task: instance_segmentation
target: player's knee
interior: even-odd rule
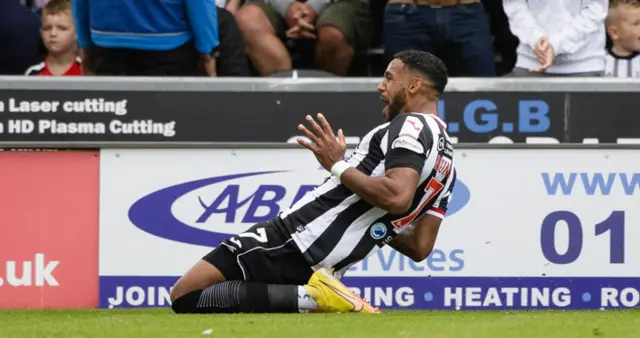
[[[178,285],[177,284],[171,289],[170,294],[170,301],[173,303],[182,296],[184,295],[184,293],[179,291],[180,289]]]
[[[178,280],[171,289],[170,292],[170,300],[172,303],[174,302],[185,295],[194,290],[194,286],[190,287],[188,281],[188,277],[185,282],[185,277],[183,277]]]
[[[236,20],[240,29],[242,32],[245,39],[251,39],[256,37],[256,35],[260,35],[274,31],[267,17],[262,9],[256,5],[247,4],[238,11],[236,15]]]
[[[171,294],[171,302],[172,302],[171,306],[173,311],[178,314],[190,313],[194,313],[196,309],[199,295],[199,293],[192,292],[187,294],[177,295]]]
[[[175,299],[171,299],[172,304],[171,305],[172,310],[176,313],[185,313],[184,310],[184,304],[183,300],[179,297]]]

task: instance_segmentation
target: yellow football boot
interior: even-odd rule
[[[310,294],[317,304],[320,312],[341,312],[380,313],[380,309],[373,307],[364,300],[358,297],[326,268],[322,268],[315,271],[311,277],[307,285],[304,286],[306,291]]]

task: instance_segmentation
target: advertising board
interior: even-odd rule
[[[0,308],[95,308],[98,304],[98,181],[99,157],[97,152],[75,152],[0,152]]]
[[[637,169],[637,150],[522,150],[473,149],[456,151],[458,177],[451,204],[432,254],[424,261],[415,263],[390,248],[385,248],[352,267],[344,278],[345,283],[377,306],[384,308],[431,309],[588,309],[637,307],[640,302],[640,247],[633,244],[640,242],[640,214],[638,210],[640,191],[640,173]],[[100,262],[100,307],[130,307],[169,306],[169,289],[180,275],[225,238],[245,230],[253,224],[274,217],[328,177],[310,152],[302,149],[259,149],[159,150],[113,149],[102,151],[101,171]]]
[[[383,104],[376,89],[381,79],[305,78],[200,79],[167,79],[160,81],[136,78],[113,78],[51,79],[35,81],[27,78],[0,78],[0,135],[3,142],[143,142],[166,143],[209,142],[293,142],[298,133],[296,127],[307,114],[323,112],[335,127],[344,129],[349,143],[357,143],[359,138],[382,121]],[[437,108],[440,117],[450,126],[448,130],[454,143],[640,143],[640,117],[634,108],[639,96],[637,84],[620,79],[538,79],[485,79],[451,78]]]
[[[296,126],[308,113],[323,112],[336,125],[349,132],[350,139],[358,138],[383,121],[382,110],[384,106],[375,90],[368,92],[256,92],[116,91],[102,92],[80,91],[0,91],[0,134],[7,141],[108,141],[201,142],[205,141],[228,142],[285,142],[298,133]],[[564,96],[559,93],[472,93],[453,92],[445,95],[439,106],[440,115],[449,123],[454,142],[487,142],[497,136],[517,143],[540,138],[563,142],[564,124]]]

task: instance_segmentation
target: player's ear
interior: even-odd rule
[[[418,77],[414,77],[411,82],[408,88],[408,90],[410,94],[415,94],[421,91],[423,86],[422,80]]]

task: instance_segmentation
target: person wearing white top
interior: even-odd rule
[[[517,50],[518,55],[516,65],[510,76],[602,76],[605,68],[605,19],[607,14],[608,0],[503,0],[504,10],[509,20],[511,31],[521,40]]]

